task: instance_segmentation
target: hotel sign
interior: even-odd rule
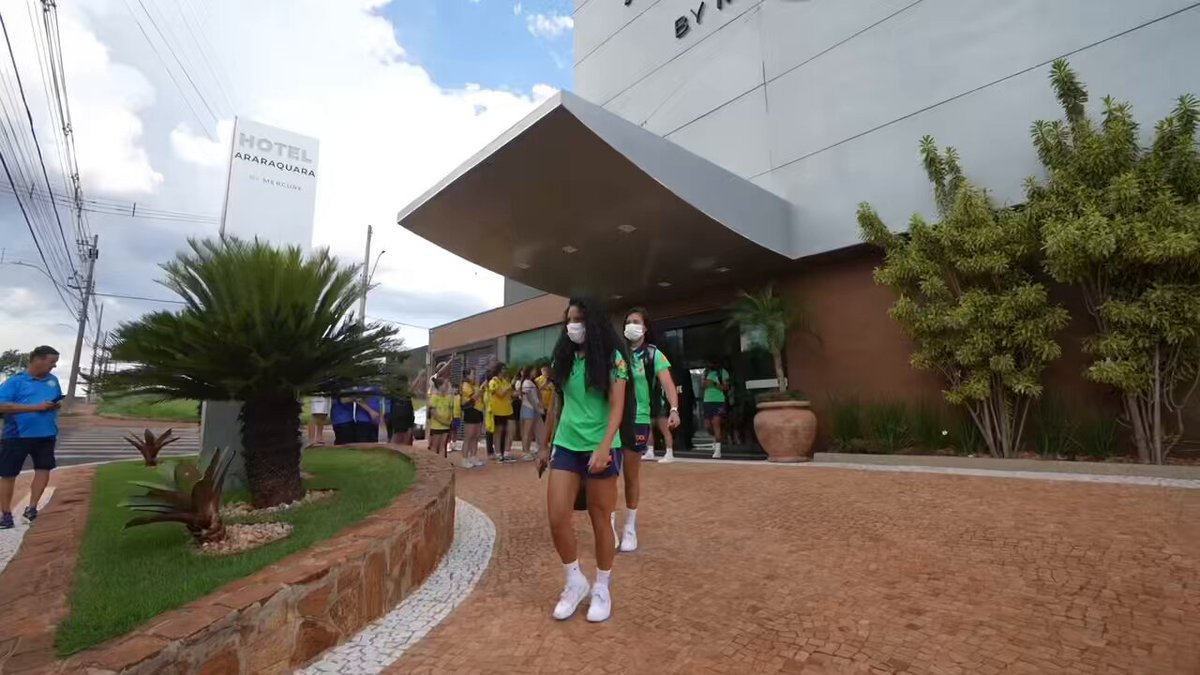
[[[689,10],[689,14],[679,16],[674,22],[674,32],[677,39],[683,38],[690,32],[693,22],[698,26],[702,24],[704,20],[708,2],[702,0],[695,9]],[[715,0],[717,11],[723,10],[727,6],[732,4],[733,0]],[[624,0],[624,5],[628,7],[632,4],[633,0]]]
[[[235,122],[221,226],[221,233],[249,239],[257,237],[278,245],[297,245],[306,251],[311,248],[320,144],[315,139],[239,117]]]

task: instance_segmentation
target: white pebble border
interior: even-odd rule
[[[300,672],[312,675],[330,674],[369,675],[380,673],[432,630],[466,599],[488,566],[492,555],[496,534],[494,523],[481,510],[457,498],[454,537],[451,547],[430,577],[395,609],[366,627],[351,640],[326,652],[316,661]]]
[[[13,511],[16,528],[8,530],[0,530],[0,571],[1,573],[16,554],[24,537],[30,526],[23,521],[21,515],[28,503],[29,496],[27,493],[15,506]],[[48,486],[43,493],[38,509],[43,510],[49,502],[54,492],[54,487]]]
[[[1131,485],[1188,489],[1200,489],[1200,480],[1142,476],[1086,474],[1077,473],[1012,470],[999,470],[911,465],[884,465],[838,462],[772,463],[764,461],[675,458],[677,463],[776,467],[806,468],[815,469],[826,468],[903,473],[921,473],[999,478],[1031,479],[1036,480]]]

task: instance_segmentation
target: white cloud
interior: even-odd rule
[[[554,39],[573,29],[573,18],[569,16],[553,14],[539,14],[527,15],[527,27],[530,33],[538,37]]]
[[[377,11],[386,1],[264,0],[252,3],[224,0],[203,3],[201,31],[207,55],[239,109],[216,109],[222,118],[211,139],[198,125],[121,2],[83,0],[59,5],[79,158],[87,196],[133,200],[172,209],[216,215],[221,207],[228,141],[233,113],[320,139],[322,174],[318,188],[314,239],[351,262],[360,260],[367,224],[375,226],[374,251],[386,250],[375,279],[382,287],[371,297],[368,314],[428,327],[501,302],[501,279],[407,232],[395,224],[396,212],[555,92],[546,84],[518,93],[482,88],[447,89],[437,84],[425,69],[407,61],[390,22]],[[186,236],[214,234],[216,225],[95,217],[93,228],[102,235],[96,285],[104,290],[159,297],[170,296],[153,282],[160,276],[155,266],[183,247]],[[0,347],[24,345],[28,335],[59,336],[56,322],[72,321],[47,287],[45,302],[53,318],[11,310],[10,321],[0,322]],[[105,300],[107,326],[162,306]],[[0,287],[37,286],[37,278],[0,269]],[[24,70],[36,74],[36,59],[31,42],[17,56]],[[175,45],[190,64],[198,61],[198,52],[191,40]],[[412,344],[424,344],[426,331],[407,328],[402,334]],[[289,16],[287,30],[271,30],[281,15]],[[169,29],[186,35],[180,24]]]

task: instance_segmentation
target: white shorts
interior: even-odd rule
[[[329,414],[331,403],[330,398],[320,397],[310,398],[310,414]]]

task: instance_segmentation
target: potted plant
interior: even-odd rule
[[[758,332],[773,360],[778,390],[759,396],[754,421],[755,432],[771,462],[811,462],[817,427],[816,419],[809,402],[798,392],[788,389],[782,356],[788,333],[795,328],[809,331],[802,308],[789,303],[777,294],[771,285],[758,292],[742,292],[731,313],[731,320],[744,328]]]

